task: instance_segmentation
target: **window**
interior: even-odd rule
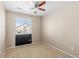
[[[30,19],[23,18],[19,17],[16,17],[16,34],[32,34],[32,20]]]

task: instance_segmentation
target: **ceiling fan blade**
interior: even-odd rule
[[[41,1],[39,5],[39,7],[47,3],[45,2],[47,1]]]
[[[37,9],[44,11],[45,11],[45,9],[39,8]]]

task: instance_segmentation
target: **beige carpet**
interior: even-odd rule
[[[5,58],[59,58],[70,57],[61,52],[57,50],[42,44],[38,44],[36,45],[26,45],[14,48],[10,49],[9,48],[6,52]]]

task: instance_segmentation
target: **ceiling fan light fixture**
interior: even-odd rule
[[[34,7],[30,8],[30,9],[34,10],[34,14],[37,14],[38,11],[37,10],[43,11],[44,13],[45,9],[40,7],[46,4],[46,1],[32,1],[32,2],[34,5]]]
[[[34,15],[35,14],[38,12],[34,11]]]

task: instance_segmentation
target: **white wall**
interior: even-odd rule
[[[0,1],[0,57],[1,57],[5,49],[5,9]]]
[[[68,5],[64,5],[61,7],[57,9],[51,13],[43,17],[42,22],[41,20],[42,24],[42,41],[57,47],[58,48],[59,48],[72,54],[79,57],[79,4],[72,4]],[[74,47],[74,51],[73,49]]]
[[[16,46],[15,45],[15,37],[16,23],[16,17],[23,17],[27,19],[32,19],[32,39],[33,43],[39,43],[40,41],[40,17],[32,16],[24,14],[16,13],[8,11],[7,12],[7,34],[6,35],[7,39],[7,43],[6,41],[7,48],[12,47]]]

